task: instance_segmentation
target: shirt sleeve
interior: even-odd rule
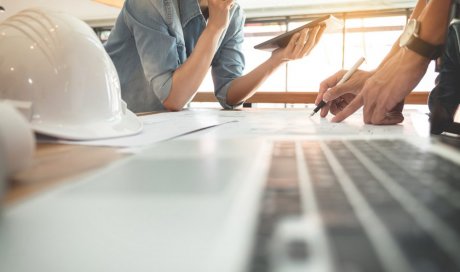
[[[172,83],[173,72],[179,67],[179,57],[177,49],[177,39],[169,34],[167,25],[163,20],[163,18],[156,8],[152,8],[150,1],[138,1],[131,1],[126,4],[125,20],[135,40],[136,46],[146,79],[149,83],[151,89],[162,103],[169,95]]]
[[[245,17],[240,7],[236,5],[234,14],[221,44],[212,62],[212,76],[215,88],[215,96],[223,108],[228,109],[232,109],[244,104],[230,105],[227,102],[227,96],[228,90],[233,80],[241,76],[243,72],[245,64],[245,60],[242,51],[242,46],[244,39],[244,27]]]
[[[458,86],[460,86],[460,79],[459,75],[460,69],[460,23],[458,22],[452,24],[449,28],[445,49],[441,61],[441,70],[437,80],[436,86],[430,94],[428,104],[433,113],[435,104],[439,103],[450,112],[454,112],[457,108],[460,101],[460,92]]]

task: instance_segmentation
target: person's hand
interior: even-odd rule
[[[316,98],[315,103],[317,105],[323,100],[328,103],[322,108],[320,114],[322,118],[326,117],[329,111],[335,115],[344,109],[354,98],[361,90],[366,80],[373,75],[373,72],[358,70],[354,73],[352,77],[343,84],[338,85],[336,84],[340,81],[347,71],[345,70],[341,70],[336,73],[328,78],[321,82],[319,92]]]
[[[208,27],[212,27],[216,29],[217,30],[222,30],[226,28],[228,26],[229,22],[229,12],[235,2],[232,0],[208,0],[209,17],[208,20]]]
[[[302,58],[310,53],[319,41],[325,29],[325,25],[319,25],[312,29],[308,28],[304,29],[298,33],[294,34],[286,47],[277,49],[272,53],[272,57],[282,62],[294,60]]]
[[[373,76],[368,79],[364,85],[362,90],[349,105],[335,116],[332,120],[334,122],[340,122],[364,105],[363,113],[364,113],[363,119],[366,124],[385,125],[397,124],[404,120],[402,113],[403,101],[406,96],[413,90],[423,77],[429,64],[429,60],[405,48],[402,48],[380,68],[376,72]]]

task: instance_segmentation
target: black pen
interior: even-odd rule
[[[347,71],[341,79],[336,85],[337,86],[347,81],[360,66],[365,60],[364,56],[363,58],[362,56],[354,65],[351,69]],[[323,100],[321,100],[321,101],[316,107],[311,114],[310,117],[317,113],[317,112],[328,103]]]

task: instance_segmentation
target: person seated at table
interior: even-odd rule
[[[243,30],[245,19],[242,9],[237,3],[231,0],[126,0],[105,47],[113,61],[120,78],[122,97],[128,104],[128,108],[135,112],[158,111],[162,110],[179,111],[193,98],[211,66],[215,97],[226,110],[240,105],[253,94],[258,86],[279,67],[287,61],[299,59],[309,54],[322,35],[324,28],[319,27],[296,34],[285,48],[274,51],[269,59],[247,74],[242,76],[245,63],[242,48],[244,35]]]
[[[318,104],[322,99],[328,103],[321,111],[321,116],[325,117],[329,111],[335,115],[332,122],[341,122],[363,106],[363,120],[366,124],[387,125],[401,123],[404,119],[402,112],[404,104],[404,99],[417,85],[423,77],[431,60],[436,59],[441,55],[445,40],[452,0],[425,0],[419,0],[408,23],[411,27],[406,27],[400,39],[394,44],[392,49],[376,70],[372,71],[357,71],[346,83],[336,86],[336,85],[346,71],[339,71],[321,83],[319,93],[314,103]],[[456,86],[457,91],[460,86]]]

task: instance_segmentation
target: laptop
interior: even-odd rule
[[[5,209],[0,222],[0,271],[60,271],[170,271],[225,272],[300,271],[305,272],[398,271],[460,271],[460,151],[436,138],[397,136],[374,137],[355,135],[323,137],[312,136],[217,139],[211,136],[197,139],[170,141],[152,147],[139,154],[118,162],[86,178],[69,183],[37,197]]]

